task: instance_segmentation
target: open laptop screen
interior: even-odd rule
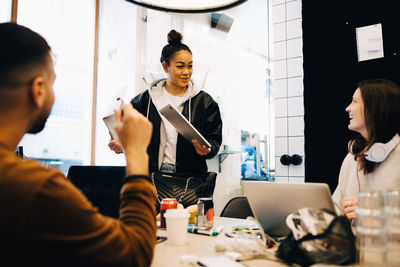
[[[334,206],[328,184],[322,183],[285,184],[281,183],[260,181],[243,181],[243,187],[253,213],[264,229],[265,232],[272,236],[285,236],[289,233],[289,229],[286,224],[286,217],[291,213],[293,213],[304,207],[322,209],[327,209],[335,212]]]
[[[120,192],[122,185],[122,179],[125,175],[125,167],[113,166],[70,166],[67,177],[77,188],[79,188],[92,204],[98,208],[101,214],[115,218],[119,217],[120,196]]]

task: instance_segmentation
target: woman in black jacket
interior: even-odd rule
[[[222,122],[218,105],[209,94],[197,88],[190,79],[192,74],[192,53],[188,46],[182,43],[182,35],[174,30],[171,30],[168,35],[168,44],[164,46],[160,59],[163,69],[169,78],[154,81],[146,91],[136,96],[130,103],[153,123],[153,135],[148,149],[149,159],[149,171],[152,172],[160,170],[164,171],[198,173],[203,173],[207,172],[206,160],[216,156],[222,141]],[[178,109],[207,140],[211,145],[211,149],[201,145],[195,140],[189,141],[179,134],[173,126],[158,111],[167,104],[171,104]],[[123,149],[117,141],[111,140],[108,147],[117,153]]]

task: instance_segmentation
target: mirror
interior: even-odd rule
[[[213,12],[222,10],[234,7],[248,0],[204,0],[198,1],[194,0],[188,1],[190,0],[126,0],[132,3],[143,7],[167,12],[188,13],[202,13]]]

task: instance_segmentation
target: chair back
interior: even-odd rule
[[[238,196],[240,197],[235,197],[230,200],[229,201],[225,206],[220,216],[223,217],[237,218],[241,219],[245,219],[249,216],[254,216],[246,196]]]
[[[166,198],[177,198],[178,203],[182,204],[185,208],[191,205],[195,205],[199,198],[208,197],[212,198],[215,187],[217,174],[214,172],[210,172],[198,174],[194,173],[185,173],[167,172],[155,172],[151,174],[154,184],[156,188],[159,201],[156,201],[156,208],[157,214],[160,210],[160,200]]]
[[[118,218],[119,216],[119,210],[121,201],[120,198],[120,192],[122,185],[122,179],[125,175],[125,167],[121,166],[82,166],[74,165],[69,168],[67,178],[78,188],[79,188],[92,204],[97,207],[100,213],[107,216]]]

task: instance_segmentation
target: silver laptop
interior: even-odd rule
[[[300,209],[305,207],[323,209],[327,209],[335,212],[334,205],[328,185],[324,183],[283,184],[282,183],[259,181],[243,181],[243,187],[253,213],[256,218],[260,223],[266,233],[275,237],[281,237],[289,234],[289,229],[286,224],[286,217],[291,213],[293,213]]]

